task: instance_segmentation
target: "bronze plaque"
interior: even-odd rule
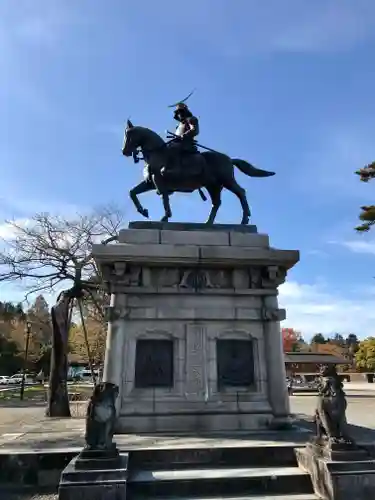
[[[173,387],[173,341],[161,339],[138,339],[136,346],[135,381],[135,388],[142,388]]]
[[[218,339],[216,344],[217,350],[217,361],[218,383],[218,388],[242,386],[243,387],[254,385],[254,366],[253,343],[251,340],[223,339]]]

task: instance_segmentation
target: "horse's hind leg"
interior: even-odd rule
[[[224,184],[225,188],[237,196],[241,204],[242,209],[243,213],[241,224],[244,225],[248,224],[250,219],[251,213],[250,208],[247,201],[246,193],[245,189],[238,184],[234,178]]]
[[[138,196],[138,195],[152,190],[155,189],[153,185],[146,181],[144,181],[139,184],[130,190],[129,194],[137,210],[140,214],[146,218],[150,217],[149,216],[149,213],[147,209],[143,207],[139,201]]]
[[[162,195],[163,204],[165,215],[162,217],[161,222],[168,222],[169,218],[173,217],[172,216],[172,212],[171,210],[169,196],[168,192],[166,193],[163,192]]]
[[[206,222],[206,224],[211,225],[214,223],[218,210],[221,204],[221,194],[222,188],[219,184],[214,186],[206,186],[206,188],[211,198],[212,204],[211,212],[210,213],[209,217]]]

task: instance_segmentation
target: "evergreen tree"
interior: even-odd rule
[[[361,212],[358,218],[362,221],[361,225],[356,227],[356,230],[360,232],[365,232],[370,230],[375,223],[375,205],[370,205],[368,206],[361,206]],[[360,180],[363,182],[368,182],[372,179],[375,179],[375,162],[372,163],[357,171],[356,170],[356,174],[360,176]]]
[[[326,342],[326,340],[322,333],[317,333],[312,337],[311,342],[313,344],[325,344]]]

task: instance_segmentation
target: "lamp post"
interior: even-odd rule
[[[26,324],[26,328],[25,330],[26,336],[25,353],[24,360],[22,377],[20,393],[20,399],[22,402],[24,395],[25,380],[27,361],[29,345],[31,330],[31,322],[28,321]]]

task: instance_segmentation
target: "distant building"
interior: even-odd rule
[[[286,352],[284,356],[287,374],[298,373],[306,373],[313,374],[318,372],[321,365],[327,364],[348,365],[348,360],[343,356],[323,353],[309,352]]]

